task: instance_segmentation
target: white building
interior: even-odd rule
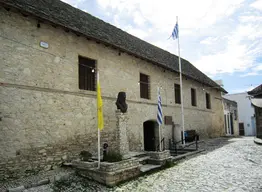
[[[224,116],[224,122],[225,134],[228,136],[233,136],[231,135],[238,136],[239,134],[239,121],[238,123],[237,103],[236,101],[228,100],[230,99],[223,98],[223,102]]]
[[[225,95],[223,97],[237,102],[238,106],[238,110],[239,126],[240,135],[250,136],[254,136],[256,133],[256,129],[255,112],[248,95],[245,91],[244,93],[231,94]]]

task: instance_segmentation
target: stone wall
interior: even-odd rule
[[[73,161],[73,165],[76,169],[76,172],[80,175],[89,179],[99,182],[108,186],[113,186],[119,183],[135,177],[139,175],[140,173],[140,168],[141,166],[139,162],[136,158],[131,158],[129,159],[117,162],[101,162],[100,165],[100,169],[97,169],[97,162],[91,162]]]
[[[151,159],[160,160],[166,159],[170,158],[171,154],[170,156],[170,151],[168,150],[164,150],[166,151],[156,152],[150,152],[146,153],[150,156]]]
[[[180,105],[174,103],[174,83],[179,83],[178,74],[163,69],[145,61],[103,45],[66,31],[61,28],[52,26],[46,22],[40,24],[40,28],[37,28],[37,20],[30,16],[26,17],[19,13],[8,11],[1,7],[0,11],[1,25],[0,49],[1,49],[0,95],[1,99],[0,108],[1,116],[0,127],[0,179],[9,176],[17,176],[18,172],[24,173],[29,170],[43,169],[47,166],[58,164],[63,156],[67,155],[71,158],[76,157],[81,150],[87,150],[95,154],[97,150],[96,105],[96,92],[78,89],[78,59],[79,55],[97,60],[97,67],[100,72],[100,78],[104,107],[104,119],[105,127],[101,134],[101,144],[108,141],[110,150],[116,148],[117,143],[115,108],[115,103],[118,92],[122,90],[126,90],[128,106],[127,133],[130,151],[143,151],[143,122],[156,119],[157,104],[157,87],[162,86],[161,94],[162,98],[164,115],[172,116],[175,124],[181,124]],[[185,129],[196,129],[201,137],[222,135],[223,129],[223,111],[220,92],[209,88],[199,83],[183,77],[185,109]],[[150,76],[150,100],[140,98],[140,89],[138,84],[140,72]],[[197,107],[191,107],[190,88],[195,88],[197,96]],[[162,131],[167,143],[171,135],[171,126],[163,126]],[[205,92],[210,92],[212,109],[205,109]],[[49,48],[45,49],[39,46],[40,40],[49,43]]]
[[[117,121],[116,126],[117,138],[116,138],[118,145],[116,149],[115,150],[119,152],[122,155],[128,154],[129,152],[129,143],[127,135],[127,127],[128,115],[127,113],[123,114],[120,110],[116,110],[116,117]]]
[[[100,166],[100,170],[102,171],[109,172],[116,171],[128,168],[134,167],[138,167],[139,165],[139,164],[138,160],[134,158],[135,159],[130,159],[124,160],[117,162],[109,163],[111,162],[101,162]]]
[[[107,186],[112,187],[122,182],[130,179],[135,178],[139,176],[141,172],[140,171],[140,167],[138,166],[134,166],[136,167],[131,167],[117,171],[113,172],[109,172],[99,171],[96,169],[91,170],[79,169],[76,171],[78,175],[85,177],[91,180],[94,180]]]

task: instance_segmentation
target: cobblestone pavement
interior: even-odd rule
[[[174,167],[158,173],[143,178],[136,181],[130,182],[116,189],[116,190],[121,191],[185,191],[190,192],[219,191],[217,192],[226,191],[242,192],[247,191],[262,192],[262,147],[253,143],[253,138],[246,137],[244,138],[240,138],[224,139],[220,139],[214,140],[207,144],[211,147],[208,147],[206,153],[185,161]],[[214,146],[218,144],[217,148]]]
[[[35,175],[33,175],[26,177],[14,180],[8,181],[0,182],[0,192],[6,191],[7,188],[14,188],[23,185],[29,185],[33,183],[37,183],[38,181],[56,176],[57,177],[61,177],[65,175],[68,175],[74,173],[74,170],[70,169],[61,168],[57,168],[57,169],[39,173]]]
[[[87,181],[81,178],[74,176],[71,178],[70,182],[60,183],[60,189],[56,187],[52,184],[26,190],[26,192],[50,192],[63,191],[67,192],[104,191],[172,191],[201,192],[210,191],[215,192],[228,191],[242,192],[247,191],[262,192],[262,145],[256,145],[251,137],[245,137],[243,138],[222,138],[210,140],[206,142],[206,151],[196,156],[181,162],[177,165],[173,167],[153,174],[138,178],[114,188],[110,189],[93,182]]]

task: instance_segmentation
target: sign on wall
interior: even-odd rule
[[[172,116],[164,116],[165,125],[172,125]]]
[[[41,41],[40,43],[40,47],[46,48],[46,50],[49,46],[50,45],[46,42]]]

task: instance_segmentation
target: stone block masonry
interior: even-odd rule
[[[169,150],[165,150],[165,151],[158,152],[156,151],[148,152],[146,153],[150,156],[150,160],[149,158],[148,163],[153,164],[160,165],[164,165],[166,162],[171,160],[171,155]]]
[[[93,163],[77,161],[74,162],[74,166],[76,169],[76,171],[79,175],[106,185],[110,187],[114,186],[119,183],[138,176],[139,174],[140,176],[140,166],[139,162],[136,158],[132,158],[130,159],[125,160],[118,162],[111,163],[109,162],[101,162],[100,167],[100,169],[97,169],[96,164],[97,166],[97,162]]]
[[[117,121],[116,125],[117,139],[118,145],[116,150],[122,155],[128,154],[129,150],[129,143],[127,135],[127,132],[128,114],[124,114],[117,110],[116,113],[116,117]]]
[[[13,10],[8,11],[1,6],[0,11],[1,25],[0,50],[1,48],[0,96],[1,100],[0,105],[1,118],[0,125],[0,179],[4,179],[21,176],[56,166],[61,162],[61,158],[66,154],[70,158],[76,158],[81,150],[86,150],[95,155],[97,148],[96,107],[96,91],[79,90],[78,79],[78,55],[96,60],[96,66],[100,73],[100,79],[104,108],[104,119],[105,127],[101,133],[101,146],[106,141],[109,145],[109,149],[117,149],[116,138],[118,137],[116,129],[117,120],[115,114],[115,103],[118,92],[125,88],[127,94],[128,112],[128,118],[126,122],[126,133],[130,151],[144,151],[143,123],[148,120],[155,120],[157,108],[157,87],[160,82],[166,90],[162,92],[163,113],[172,117],[175,124],[181,124],[180,105],[174,103],[174,83],[179,84],[178,74],[165,70],[145,61],[124,53],[120,55],[118,51],[69,32],[65,32],[62,28],[54,27],[47,22],[41,23],[41,27],[37,28],[37,20],[31,16],[25,17]],[[185,129],[195,129],[202,137],[223,135],[223,112],[220,92],[209,88],[195,81],[184,78],[185,122]],[[140,98],[139,76],[140,72],[150,76],[150,100]],[[197,107],[191,107],[190,89],[195,87],[197,96]],[[167,142],[171,136],[171,126],[163,125],[163,136]],[[205,109],[205,92],[203,88],[211,95],[211,109]],[[38,45],[42,41],[49,43],[49,49],[44,49]]]

